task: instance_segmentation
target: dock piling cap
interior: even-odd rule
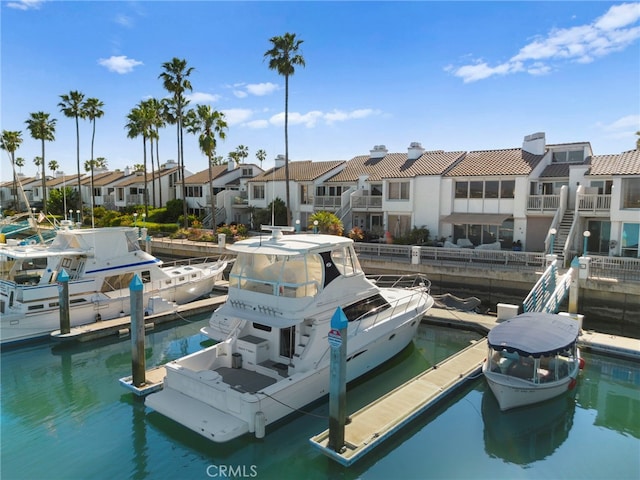
[[[69,280],[69,276],[65,269],[62,269],[57,277],[58,281],[63,282],[68,282]]]
[[[143,284],[140,278],[137,274],[135,274],[132,279],[130,283],[129,287],[131,291],[142,291],[143,289]]]
[[[333,315],[331,319],[331,328],[338,330],[344,329],[348,327],[348,321],[345,314],[341,307],[337,307],[337,308]]]

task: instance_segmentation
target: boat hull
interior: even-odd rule
[[[573,388],[579,371],[579,357],[573,364],[567,377],[552,382],[542,383],[533,383],[532,381],[496,372],[486,371],[486,363],[483,367],[483,373],[490,388],[497,400],[501,411],[503,411],[538,403],[551,399],[563,394]]]
[[[330,362],[328,356],[317,368],[301,373],[293,373],[285,378],[281,378],[263,389],[264,393],[242,393],[229,386],[222,375],[218,376],[210,370],[189,373],[179,362],[172,362],[166,365],[167,373],[162,391],[150,395],[146,400],[146,405],[214,442],[225,442],[261,428],[260,423],[264,418],[264,426],[269,425],[321,398],[329,393]],[[419,326],[421,317],[432,304],[433,300],[429,296],[429,302],[420,311],[403,315],[381,328],[359,333],[353,340],[353,346],[348,345],[347,381],[354,380],[390,359],[404,349],[412,340]],[[189,356],[190,362],[204,365],[213,363],[219,352],[217,345]]]
[[[60,328],[60,310],[57,304],[57,299],[53,297],[56,306],[33,313],[8,311],[0,320],[0,343],[2,347],[46,338],[54,331]],[[70,325],[74,327],[125,316],[130,314],[130,298],[128,288],[115,292],[111,292],[107,295],[101,295],[91,291],[84,295],[79,295],[75,298],[86,300],[70,305]],[[172,308],[174,304],[184,304],[195,300],[211,292],[216,282],[222,278],[222,271],[211,271],[206,274],[203,270],[203,275],[196,281],[170,287],[164,290],[151,290],[144,292],[143,303],[147,314],[159,313]]]

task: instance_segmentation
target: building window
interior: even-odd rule
[[[300,185],[300,202],[305,205],[314,203],[313,202],[313,200],[310,196],[309,192],[310,190],[308,185]]]
[[[625,223],[623,225],[621,249],[622,256],[627,257],[638,257],[639,253],[638,246],[640,234],[640,223],[635,224],[631,223]]]
[[[483,182],[481,181],[473,181],[469,182],[469,198],[474,198],[476,199],[483,198]]]
[[[555,152],[554,151],[552,161],[554,163],[582,163],[584,159],[584,155],[583,150],[575,150],[571,151]]]
[[[459,181],[455,182],[455,198],[464,198],[464,199],[468,198],[468,182],[464,181]]]
[[[598,194],[601,195],[603,194],[610,195],[611,193],[613,183],[612,180],[608,180],[604,181],[591,181],[589,185],[593,188],[597,188],[598,190]]]
[[[118,188],[117,189],[117,200],[120,201],[124,201],[124,188],[120,188],[122,187]]]
[[[383,195],[382,190],[382,185],[380,184],[372,184],[371,187],[371,196],[381,196]]]
[[[388,193],[388,200],[408,200],[410,191],[409,182],[390,182],[388,185],[389,188]]]
[[[500,188],[501,188],[500,194],[500,198],[514,198],[515,186],[515,180],[503,180],[502,179]]]
[[[242,176],[245,177],[251,177],[253,176],[253,172],[252,168],[243,168],[242,171]]]
[[[640,208],[640,178],[629,178],[622,180],[622,208],[631,209]]]
[[[253,199],[265,199],[265,186],[263,185],[253,185],[252,189],[252,193]]]
[[[202,186],[189,186],[187,187],[186,188],[186,197],[202,197]]]
[[[500,182],[498,181],[486,181],[485,184],[485,198],[488,198],[495,199],[499,198],[499,186]]]

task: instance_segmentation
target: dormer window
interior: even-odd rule
[[[553,156],[552,163],[582,163],[584,159],[584,154],[583,150],[573,150],[569,151],[561,151],[553,152]]]

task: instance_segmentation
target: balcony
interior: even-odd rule
[[[340,208],[341,204],[341,196],[315,196],[313,206],[314,204],[314,209],[332,209],[334,210]]]
[[[578,210],[581,213],[586,214],[590,214],[598,216],[609,216],[611,207],[611,194],[578,194],[577,198]]]
[[[360,195],[354,194],[351,198],[351,205],[352,209],[357,210],[382,210],[382,196]]]
[[[560,206],[561,199],[561,195],[530,195],[528,198],[527,209],[528,213],[555,213]]]

